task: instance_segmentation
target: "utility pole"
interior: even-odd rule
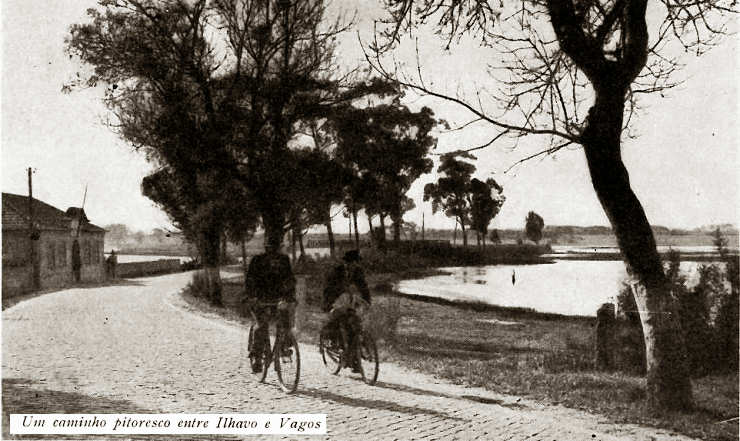
[[[426,240],[425,239],[425,214],[426,213],[422,212],[422,227],[421,236],[422,241]]]
[[[29,195],[28,199],[29,221],[29,254],[32,277],[32,288],[34,291],[40,289],[40,283],[39,264],[36,249],[36,243],[39,238],[39,234],[36,230],[34,223],[34,213],[32,189],[32,169],[30,166],[27,170],[28,176],[28,189]]]
[[[82,214],[84,210],[84,206],[86,201],[87,185],[88,184],[86,184],[83,197],[82,205],[80,210],[78,213],[78,220],[76,232],[75,237],[79,239],[80,229],[83,220],[82,218]]]

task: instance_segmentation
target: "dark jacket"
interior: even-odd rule
[[[295,293],[296,281],[291,268],[288,256],[281,254],[261,254],[252,258],[247,273],[245,283],[246,293],[248,297],[252,297],[263,302],[277,302],[281,300],[295,302],[296,298]]]
[[[327,278],[327,284],[323,294],[323,307],[324,311],[329,311],[337,298],[348,289],[352,283],[356,286],[362,297],[362,299],[369,303],[371,302],[370,293],[364,275],[362,268],[356,266],[352,269],[348,269],[346,265],[342,264],[332,270]]]

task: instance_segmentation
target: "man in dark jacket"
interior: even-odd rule
[[[354,372],[359,372],[358,360],[354,359],[357,335],[361,332],[361,324],[355,311],[357,302],[347,298],[350,294],[350,290],[353,284],[359,292],[361,299],[369,305],[371,301],[370,293],[360,263],[361,258],[357,249],[345,253],[343,263],[334,268],[327,278],[327,285],[323,293],[323,310],[329,313],[329,320],[326,325],[332,335],[336,336],[338,331],[347,337],[349,352],[353,357],[350,361]]]
[[[255,330],[252,354],[261,354],[264,349],[263,346],[265,341],[269,341],[269,323],[277,319],[278,333],[290,326],[290,317],[286,314],[278,314],[277,303],[282,301],[292,303],[296,302],[295,291],[296,281],[291,268],[289,259],[287,255],[280,253],[280,243],[279,238],[268,242],[265,253],[253,257],[249,265],[245,281],[246,298],[256,300],[256,304],[253,308],[257,319],[257,326]],[[261,359],[256,357],[258,361],[253,364],[253,371],[258,372],[262,370]]]

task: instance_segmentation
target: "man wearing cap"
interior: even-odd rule
[[[361,299],[368,305],[371,301],[370,294],[360,262],[361,258],[357,250],[346,251],[343,257],[343,262],[332,270],[327,279],[327,284],[323,294],[323,310],[329,313],[329,320],[325,326],[335,335],[337,330],[346,335],[350,350],[350,354],[356,354],[355,347],[356,337],[361,331],[361,325],[355,312],[357,303],[350,293],[353,285],[359,291]],[[352,363],[353,372],[359,372],[357,361],[353,356]]]

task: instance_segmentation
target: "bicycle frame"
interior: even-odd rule
[[[297,386],[298,382],[300,366],[300,358],[298,348],[293,331],[294,304],[285,302],[276,303],[272,302],[252,302],[246,305],[253,320],[253,324],[250,328],[250,351],[254,350],[254,345],[256,342],[256,335],[253,334],[258,322],[256,308],[260,306],[264,307],[277,306],[278,310],[278,316],[276,321],[275,338],[274,342],[271,346],[269,339],[269,330],[271,319],[267,324],[268,328],[264,335],[266,340],[262,342],[262,349],[264,356],[258,355],[258,357],[262,359],[263,365],[260,382],[264,382],[270,365],[274,367],[283,390],[289,393],[293,392]],[[280,351],[287,342],[294,347],[297,366],[296,375],[294,383],[285,383],[285,381],[280,364],[282,364]],[[286,326],[281,326],[281,321],[285,318]]]

